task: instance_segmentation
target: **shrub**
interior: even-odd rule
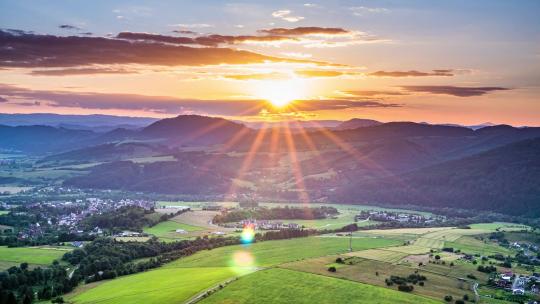
[[[462,300],[457,300],[456,299],[455,304],[464,304],[466,303]]]
[[[335,266],[330,266],[328,269],[329,272],[336,272],[337,270]]]
[[[447,302],[451,302],[453,299],[454,298],[450,295],[446,295],[444,298],[445,301]]]
[[[414,288],[412,285],[407,285],[403,284],[398,286],[398,290],[404,292],[412,292]]]
[[[337,257],[335,262],[341,264],[345,263],[344,262],[342,258],[341,257]]]

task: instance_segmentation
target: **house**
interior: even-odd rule
[[[512,294],[517,295],[524,295],[525,293],[525,278],[518,276],[516,276],[516,277],[513,284],[512,285]]]
[[[83,246],[83,242],[79,241],[74,241],[70,244],[73,246],[78,248],[82,248]]]
[[[183,229],[176,229],[175,232],[178,233],[183,234],[187,233],[187,231]]]

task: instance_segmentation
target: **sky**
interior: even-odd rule
[[[477,124],[487,122],[540,127],[540,1],[494,1],[248,1],[18,1],[2,0],[0,4],[0,113],[105,114],[156,117],[169,117],[181,114],[201,114],[249,121],[316,120],[363,118],[385,121],[409,121],[439,123]]]

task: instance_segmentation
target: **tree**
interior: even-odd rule
[[[337,270],[335,266],[330,266],[328,269],[329,272],[336,272]]]

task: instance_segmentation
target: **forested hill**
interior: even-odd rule
[[[540,138],[536,138],[518,142],[465,158],[446,162],[401,175],[362,182],[351,182],[348,186],[341,189],[335,199],[344,200],[367,201],[391,204],[410,204],[441,207],[453,207],[469,209],[487,210],[511,214],[516,214],[532,216],[540,216]]]

